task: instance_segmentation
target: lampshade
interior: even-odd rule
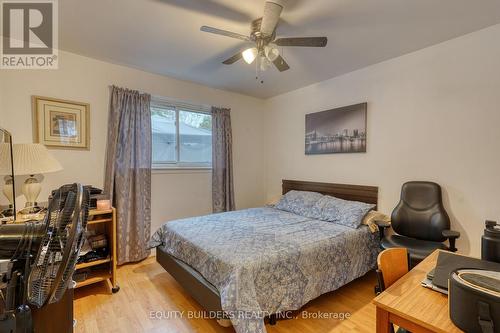
[[[270,45],[266,45],[264,49],[265,55],[270,62],[274,62],[278,57],[279,55],[279,51],[276,45],[272,43],[268,44]]]
[[[11,168],[11,163],[10,144],[8,143],[0,143],[0,176],[9,175],[10,175],[12,171]]]
[[[257,48],[253,47],[253,48],[246,49],[246,50],[242,52],[242,56],[245,62],[249,64],[250,64],[254,61],[257,56],[258,52]]]
[[[265,71],[271,66],[271,62],[269,61],[267,57],[263,56],[261,57],[260,58],[260,69],[261,71]]]
[[[61,165],[51,154],[44,145],[40,144],[13,144],[14,166],[14,171],[15,175],[30,175],[41,174],[59,171],[63,169]]]

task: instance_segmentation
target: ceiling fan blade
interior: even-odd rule
[[[211,27],[207,26],[202,26],[200,29],[201,31],[215,34],[224,36],[238,39],[246,41],[251,41],[250,37],[246,36],[236,33],[224,30]]]
[[[275,40],[274,43],[279,46],[288,46],[311,47],[325,47],[327,44],[327,37],[297,37],[293,38],[280,38]]]
[[[229,58],[224,61],[223,60],[223,64],[228,65],[230,65],[236,62],[242,58],[242,54],[243,53],[239,52],[238,53]]]
[[[280,72],[286,71],[287,70],[291,68],[289,66],[283,58],[282,56],[278,56],[273,62],[273,63]]]
[[[284,7],[276,1],[265,1],[264,14],[262,19],[260,32],[266,37],[272,36],[275,30],[279,20],[281,13]]]

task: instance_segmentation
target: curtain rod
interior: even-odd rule
[[[212,107],[212,105],[206,104],[194,104],[191,102],[180,99],[151,94],[152,99],[153,99],[168,103],[183,105],[190,107],[194,109],[200,108],[205,108],[209,111]],[[142,93],[149,93],[144,91],[136,89],[124,88],[127,89],[132,90],[136,90]],[[112,84],[108,86],[110,88],[114,87],[112,86],[119,87],[117,86]],[[220,107],[225,108],[227,107],[217,106],[215,107]]]
[[[195,108],[204,108],[211,109],[212,106],[207,104],[197,104],[187,101],[179,99],[162,96],[156,95],[151,95],[153,100],[154,99],[163,102],[175,104],[189,106]]]

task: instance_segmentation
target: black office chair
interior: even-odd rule
[[[377,221],[379,228],[381,239],[381,247],[385,249],[398,247],[407,248],[410,256],[410,266],[413,267],[436,249],[441,249],[456,252],[455,240],[461,236],[459,232],[450,230],[450,219],[444,208],[442,201],[441,187],[437,184],[432,182],[414,181],[403,184],[401,192],[401,198],[399,203],[393,211],[391,217],[391,225]],[[384,230],[391,226],[397,234],[385,236]],[[449,241],[449,247],[442,242]]]

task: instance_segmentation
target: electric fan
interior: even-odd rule
[[[48,304],[59,301],[64,294],[71,280],[82,243],[88,217],[89,194],[82,185],[77,183],[63,186],[54,192],[49,202],[47,213],[43,222],[28,222],[20,224],[12,224],[0,225],[0,333],[29,333],[33,332],[31,313],[29,305],[40,308]]]

